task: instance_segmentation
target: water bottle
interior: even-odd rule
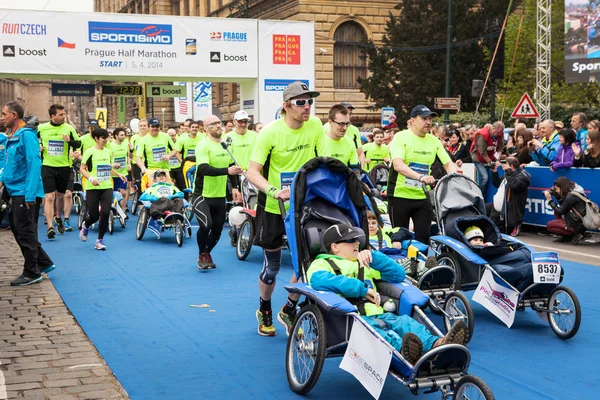
[[[384,303],[383,307],[386,312],[390,312],[392,313],[396,311],[396,306],[395,302],[391,299],[388,300],[388,301]]]

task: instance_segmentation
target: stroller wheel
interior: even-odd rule
[[[183,229],[183,225],[181,221],[177,220],[174,227],[174,232],[176,240],[178,247],[181,247],[183,243],[183,234],[184,236]]]
[[[87,216],[87,204],[84,202],[81,207],[78,214],[78,228],[81,229],[85,220]]]
[[[254,235],[254,225],[249,216],[242,224],[239,230],[238,235],[236,246],[236,254],[239,260],[245,260],[249,254],[252,247]]]
[[[291,389],[295,392],[303,395],[308,393],[314,386],[318,380],[324,363],[326,352],[327,342],[325,321],[319,308],[315,305],[308,305],[303,307],[295,321],[291,333],[288,338],[286,353],[286,369],[288,381]]]
[[[580,304],[577,297],[571,289],[563,286],[557,286],[551,293],[548,305],[550,312],[548,316],[548,322],[553,332],[561,339],[570,339],[577,333],[580,326],[581,318],[581,311]]]
[[[494,400],[495,398],[492,392],[486,383],[479,377],[472,375],[466,375],[458,381],[458,383],[455,388],[453,396],[453,400],[472,399]]]
[[[455,282],[452,288],[456,290],[460,290],[461,286],[461,269],[459,261],[456,256],[449,252],[445,252],[440,254],[437,258],[438,265],[444,265],[454,269],[456,276]]]
[[[113,210],[111,209],[109,213],[108,226],[108,230],[110,235],[112,235],[114,231],[115,219],[115,215]]]
[[[460,320],[464,321],[468,328],[468,332],[467,339],[465,344],[469,342],[473,336],[474,328],[474,316],[470,302],[463,293],[457,291],[450,294],[446,299],[444,307],[444,310],[447,315],[444,316],[444,324],[447,332],[451,328],[454,323]]]
[[[146,208],[142,208],[140,211],[136,227],[136,239],[141,241],[143,237],[146,229],[149,218],[149,212]]]

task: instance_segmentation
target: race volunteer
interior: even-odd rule
[[[131,145],[126,139],[126,132],[124,128],[115,128],[112,134],[114,139],[113,143],[111,145],[111,149],[113,153],[114,163],[118,173],[126,177],[126,181],[124,181],[118,177],[113,177],[113,190],[118,192],[122,195],[122,199],[120,203],[121,209],[125,211],[127,209],[127,205],[129,194],[128,187],[128,183],[131,179],[130,170],[131,172],[131,159],[133,151],[133,147]]]
[[[346,136],[350,138],[356,147],[358,158],[362,167],[365,161],[365,157],[362,146],[361,136],[359,130],[354,125],[350,124],[346,131]],[[347,108],[349,112],[350,119],[355,108],[348,102],[342,102],[341,105]],[[330,126],[330,122],[327,122],[323,127],[325,133],[329,131]]]
[[[42,180],[40,173],[42,162],[40,158],[39,145],[36,131],[25,124],[23,107],[15,101],[4,104],[0,121],[7,129],[7,139],[4,148],[0,150],[0,161],[0,192],[6,191],[12,203],[9,214],[9,224],[15,239],[21,250],[24,260],[24,266],[22,274],[17,278],[10,282],[11,286],[24,286],[40,282],[43,278],[41,274],[50,272],[55,269],[55,265],[43,249],[38,240],[37,224],[40,204],[43,195]],[[6,245],[2,244],[3,254],[7,252]]]
[[[142,177],[145,174],[147,169],[159,169],[170,170],[169,159],[177,154],[177,150],[174,143],[166,133],[160,131],[160,121],[156,118],[152,118],[148,121],[150,128],[150,132],[136,142],[136,150],[137,164],[140,169]]]
[[[75,130],[70,124],[65,123],[66,115],[64,107],[54,103],[49,109],[50,121],[40,125],[38,133],[42,148],[42,177],[45,196],[44,212],[48,227],[47,235],[48,239],[55,239],[56,232],[52,224],[54,222],[59,233],[63,234],[65,230],[61,216],[64,205],[64,197],[71,175],[72,161],[70,157],[70,150],[79,148],[82,144]]]
[[[435,180],[429,173],[437,155],[448,174],[455,173],[456,169],[440,140],[436,137],[428,134],[432,123],[432,115],[438,115],[423,105],[418,105],[411,111],[410,128],[396,134],[389,147],[390,154],[393,165],[388,180],[388,202],[391,221],[394,228],[399,227],[409,228],[409,221],[412,217],[414,226],[415,238],[423,243],[428,243],[432,218],[432,204],[427,200],[422,184],[433,184]]]
[[[174,144],[174,147],[177,151],[175,155],[170,157],[169,161],[170,173],[170,177],[175,183],[178,189],[182,192],[186,187],[185,180],[183,175],[182,162],[177,145],[178,137],[176,129],[170,127],[167,131],[167,135],[170,137]],[[187,140],[187,133],[181,140]]]
[[[259,276],[260,306],[256,313],[258,321],[258,334],[265,336],[274,336],[276,332],[273,322],[271,306],[271,297],[275,287],[276,278],[281,265],[281,250],[285,230],[277,199],[289,200],[291,182],[295,173],[308,161],[315,157],[315,149],[323,136],[323,128],[319,119],[310,115],[311,107],[319,93],[310,90],[306,84],[297,81],[292,83],[284,90],[282,111],[283,117],[265,126],[257,137],[248,168],[248,179],[259,191],[256,220],[258,229],[255,239],[255,244],[263,248],[264,252],[263,268]],[[299,296],[290,294],[287,303],[278,314],[278,319],[285,327],[288,334],[296,314],[296,307]],[[296,277],[292,276],[291,283],[296,282]]]
[[[356,147],[352,141],[347,135],[347,129],[350,124],[350,118],[348,109],[344,106],[340,104],[336,104],[329,109],[328,117],[329,128],[317,146],[317,156],[331,157],[339,160],[346,165],[354,168],[358,168],[358,159]]]
[[[216,268],[210,253],[220,238],[226,215],[226,195],[227,177],[230,176],[237,188],[237,174],[241,173],[241,168],[235,166],[228,152],[221,146],[222,124],[218,117],[212,115],[204,118],[204,128],[207,138],[197,145],[195,150],[197,167],[192,204],[194,212],[199,222],[199,228],[197,234],[197,240],[199,251],[198,268],[202,270]],[[233,193],[236,197],[240,194]]]
[[[385,163],[386,165],[389,161],[389,150],[388,146],[384,142],[384,132],[380,129],[376,129],[373,133],[373,137],[374,141],[372,143],[368,143],[363,146],[363,150],[365,155],[365,170],[370,171],[374,167],[379,164]]]
[[[116,170],[112,149],[105,148],[109,135],[105,129],[101,128],[96,128],[91,134],[96,142],[95,146],[87,150],[83,156],[80,171],[82,176],[86,178],[84,189],[86,192],[87,218],[83,223],[80,232],[80,239],[85,243],[88,238],[89,228],[99,220],[98,237],[95,246],[95,250],[106,250],[106,246],[103,240],[107,228],[113,193],[113,176],[117,176],[125,183],[127,178]]]
[[[235,159],[244,170],[247,170],[249,164],[252,151],[257,135],[257,133],[248,129],[248,126],[250,118],[246,111],[240,110],[234,114],[234,123],[235,129],[224,136],[224,140],[227,143],[231,143],[230,151],[231,151]],[[230,243],[232,246],[236,246],[237,242],[237,227],[232,225],[229,231]],[[234,199],[234,203],[241,203],[242,201],[241,197],[238,199]]]

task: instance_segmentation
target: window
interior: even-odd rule
[[[367,39],[367,35],[361,25],[353,21],[349,21],[341,24],[337,29],[334,35],[334,88],[353,89],[358,88],[357,78],[366,78],[367,72],[366,61],[361,58],[361,44]]]

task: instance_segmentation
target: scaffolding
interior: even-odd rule
[[[536,53],[537,57],[536,76],[536,86],[535,99],[537,108],[540,115],[540,120],[550,119],[551,93],[551,8],[552,0],[537,0],[537,44]]]

